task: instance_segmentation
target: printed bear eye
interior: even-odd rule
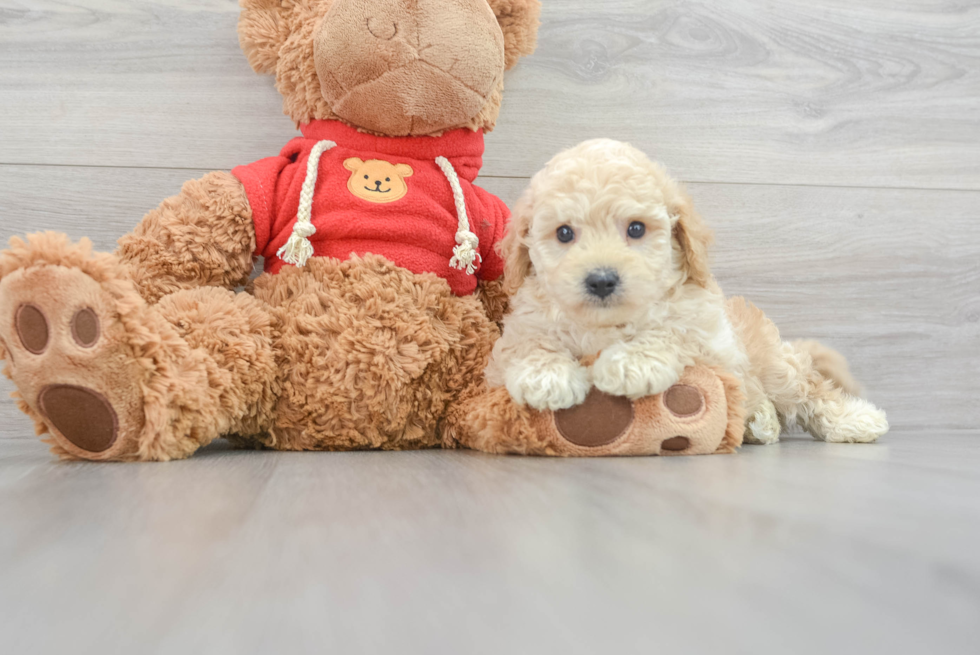
[[[639,239],[644,236],[646,231],[646,227],[644,223],[637,221],[633,221],[629,226],[627,232],[628,236],[633,239]]]
[[[559,227],[556,232],[558,240],[562,243],[569,243],[574,240],[575,236],[574,230],[570,227],[566,225],[562,225],[564,226]]]
[[[369,179],[369,176],[368,175],[364,175],[364,179]]]
[[[386,183],[387,182],[390,182],[390,178],[385,178]]]

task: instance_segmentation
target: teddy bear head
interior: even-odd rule
[[[255,71],[275,74],[286,112],[299,126],[314,120],[341,120],[361,130],[387,136],[413,136],[434,135],[461,127],[490,131],[496,122],[502,98],[504,70],[513,67],[521,56],[532,53],[536,43],[540,0],[240,0],[239,41]]]

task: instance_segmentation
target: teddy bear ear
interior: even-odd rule
[[[287,35],[282,14],[282,0],[238,0],[241,8],[238,24],[239,43],[251,66],[257,73],[268,74],[275,73],[280,49]]]
[[[364,164],[363,160],[356,158],[349,158],[344,161],[344,167],[348,170],[356,173]]]
[[[516,64],[520,57],[532,54],[536,47],[541,5],[540,0],[488,0],[502,30],[505,41],[505,67],[509,70]]]

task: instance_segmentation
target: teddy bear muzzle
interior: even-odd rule
[[[379,0],[367,3],[354,0],[336,0],[318,25],[314,37],[314,57],[322,95],[341,119],[360,128],[391,136],[423,136],[463,126],[479,114],[499,84],[504,72],[504,41],[502,31],[486,0]]]

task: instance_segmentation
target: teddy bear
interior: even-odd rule
[[[239,41],[254,71],[275,75],[284,110],[302,132],[273,157],[187,182],[179,193],[149,213],[113,254],[92,252],[90,242],[48,232],[15,239],[0,256],[0,352],[24,410],[59,457],[89,460],[159,461],[183,458],[221,436],[247,447],[295,450],[408,449],[455,445],[461,406],[477,393],[506,301],[499,279],[504,266],[494,246],[502,239],[509,213],[503,202],[473,184],[482,164],[484,134],[492,130],[501,107],[504,73],[535,48],[539,0],[241,0]],[[264,273],[250,281],[257,257],[264,257]]]

